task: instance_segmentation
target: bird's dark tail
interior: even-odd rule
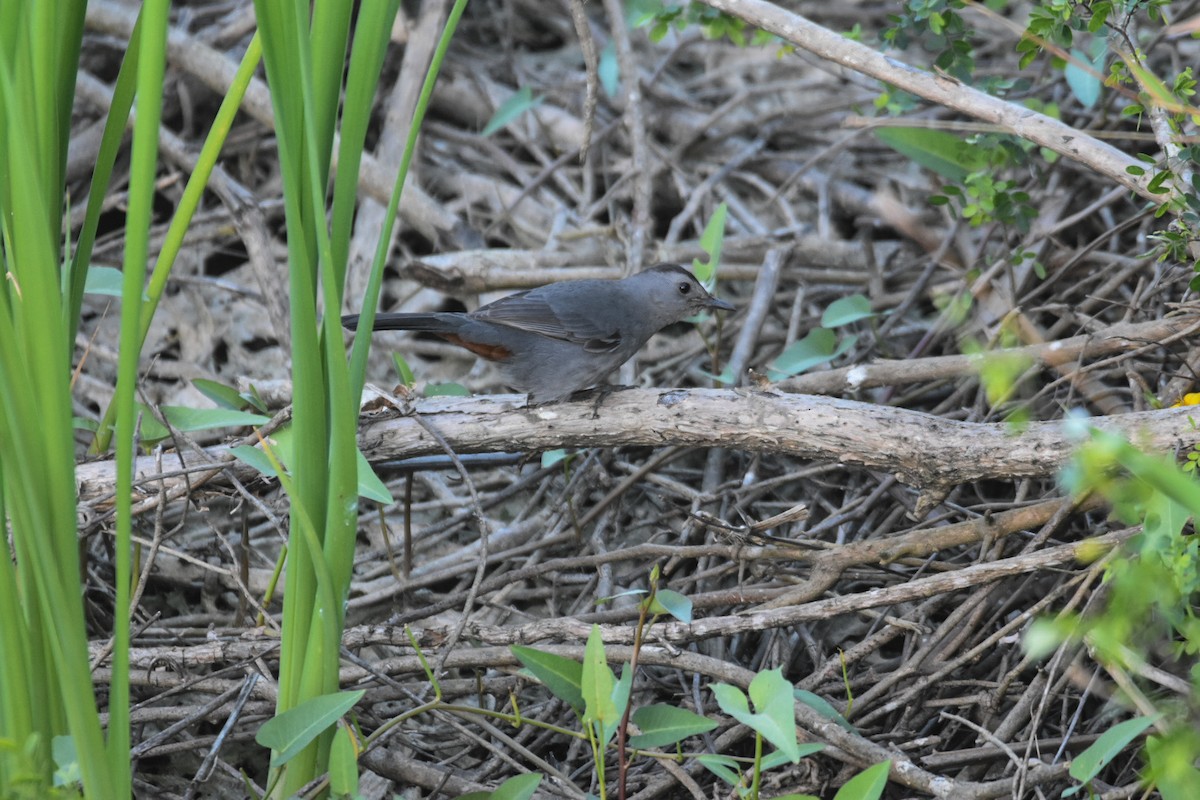
[[[454,333],[461,327],[463,315],[445,312],[441,313],[385,313],[377,314],[374,320],[373,330],[379,331],[388,330],[408,330],[438,333]],[[342,316],[341,321],[344,328],[355,330],[359,326],[360,314]]]

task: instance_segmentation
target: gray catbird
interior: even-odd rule
[[[472,312],[382,313],[375,317],[374,330],[408,330],[432,333],[498,365],[506,385],[528,393],[530,402],[539,403],[561,400],[576,391],[599,384],[607,375],[634,355],[655,332],[706,309],[733,310],[733,305],[711,296],[689,272],[677,264],[660,264],[621,280],[580,280],[555,283],[501,298]],[[360,316],[348,315],[341,319],[345,328],[356,329]]]

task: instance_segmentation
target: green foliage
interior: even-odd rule
[[[993,409],[1002,412],[1006,422],[1019,429],[1030,420],[1030,411],[1021,403],[1015,400],[1022,378],[1028,377],[1034,364],[1032,357],[1010,349],[1020,344],[1019,336],[1007,322],[1002,325],[995,349],[987,348],[971,338],[962,343],[962,353],[972,357],[989,403]]]
[[[535,97],[530,87],[526,86],[520,88],[497,108],[491,119],[486,124],[481,133],[485,137],[490,136],[505,127],[523,114],[536,108],[544,102],[544,97]]]
[[[338,720],[337,729],[331,746],[329,774],[331,796],[338,798],[357,798],[359,791],[359,778],[357,760],[360,751],[357,737],[352,727],[343,720]]]
[[[886,44],[902,50],[915,45],[934,55],[934,67],[966,83],[971,83],[974,71],[974,48],[971,41],[974,34],[958,12],[966,5],[962,0],[906,0],[898,14],[888,16],[892,26],[884,31],[881,37]]]
[[[493,791],[489,792],[473,792],[460,796],[458,800],[528,800],[532,798],[543,777],[537,773],[529,773],[509,778]]]
[[[830,304],[822,314],[821,326],[811,329],[804,338],[792,343],[766,367],[768,376],[773,381],[782,380],[808,370],[815,366],[829,362],[853,348],[857,341],[857,335],[839,336],[831,329],[875,317],[869,299],[862,295],[855,294],[837,300]]]
[[[1069,772],[1072,778],[1085,784],[1094,778],[1131,743],[1156,721],[1154,718],[1136,717],[1117,724],[1101,735],[1094,743],[1072,760]],[[1078,793],[1082,785],[1064,791],[1062,797],[1068,797]]]
[[[693,2],[682,4],[671,3],[658,0],[644,0],[632,5],[630,16],[634,26],[648,28],[649,39],[656,43],[662,41],[672,28],[682,30],[692,26],[699,27],[704,37],[711,40],[726,39],[738,46],[759,46],[778,41],[776,37],[759,29],[748,26],[742,19],[728,15],[701,3]]]
[[[709,731],[717,727],[717,722],[687,709],[661,704],[639,707],[632,715],[632,720],[643,733],[630,737],[629,746],[637,748],[653,748],[676,744],[691,736]]]
[[[581,714],[584,708],[584,701],[582,691],[582,665],[578,662],[557,655],[514,644],[510,649],[513,654],[529,672],[542,683],[557,697]]]
[[[702,249],[708,256],[707,262],[693,259],[692,268],[694,274],[698,281],[710,292],[715,288],[716,273],[721,261],[727,213],[727,204],[723,202],[717,206],[710,218],[700,239],[700,245]]]
[[[251,408],[265,414],[267,410],[266,404],[253,385],[246,392],[239,392],[233,387],[211,380],[198,378],[192,380],[193,385],[199,392],[222,408],[233,410],[246,410]]]
[[[1108,562],[1105,572],[1108,599],[1102,611],[1086,617],[1066,612],[1051,620],[1040,620],[1030,629],[1025,645],[1032,655],[1044,655],[1066,639],[1085,641],[1096,660],[1107,670],[1133,682],[1147,662],[1189,677],[1192,692],[1186,697],[1157,701],[1157,735],[1147,739],[1145,754],[1149,763],[1146,781],[1157,784],[1164,796],[1186,797],[1180,787],[1200,785],[1200,772],[1195,765],[1200,756],[1200,739],[1192,723],[1200,709],[1200,622],[1194,600],[1200,593],[1200,543],[1195,535],[1184,535],[1184,530],[1200,513],[1200,484],[1168,457],[1145,454],[1115,435],[1094,430],[1062,475],[1063,485],[1074,493],[1098,491],[1111,501],[1114,513],[1126,524],[1141,525],[1141,531]],[[1095,775],[1091,767],[1109,762],[1119,750],[1119,745],[1136,737],[1150,722],[1134,720],[1115,727],[1079,769],[1078,779],[1085,782]],[[1155,692],[1146,691],[1147,702],[1152,702]]]
[[[793,763],[798,762],[801,757],[793,709],[792,686],[782,676],[781,670],[775,669],[759,673],[749,685],[749,698],[737,687],[722,683],[714,684],[711,688],[720,708],[736,720],[746,725],[768,741]],[[751,700],[755,710],[749,709]]]
[[[988,159],[985,152],[962,138],[939,130],[921,127],[882,127],[874,129],[875,136],[891,148],[949,181],[962,182],[969,175],[986,167]]]
[[[268,720],[261,726],[255,738],[259,744],[274,751],[271,764],[275,767],[288,762],[319,736],[329,729],[365,695],[365,690],[356,690],[313,697],[287,711]]]

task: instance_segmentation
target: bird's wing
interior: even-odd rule
[[[583,345],[586,350],[593,352],[607,352],[618,348],[621,340],[620,329],[615,325],[600,325],[595,320],[596,309],[574,302],[549,300],[538,288],[505,297],[486,305],[471,313],[473,318],[561,340]]]

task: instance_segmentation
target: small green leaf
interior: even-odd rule
[[[393,352],[392,354],[393,364],[403,386],[411,388],[415,383],[415,376],[409,364],[399,353]]]
[[[822,316],[821,326],[825,328],[834,328],[868,318],[876,316],[871,307],[869,299],[860,294],[854,294],[834,301],[827,307]]]
[[[122,296],[123,272],[117,268],[102,266],[92,265],[88,267],[85,282],[85,293],[118,297]]]
[[[555,450],[544,451],[541,456],[541,464],[542,468],[548,468],[560,462],[568,456],[568,450],[560,448]]]
[[[261,745],[274,751],[269,765],[273,768],[283,765],[335,723],[365,695],[365,689],[324,695],[313,698],[267,721],[260,727],[255,739]]]
[[[632,715],[632,722],[641,729],[642,733],[629,738],[629,746],[640,749],[665,746],[681,741],[690,736],[706,732],[717,727],[717,722],[686,709],[663,704],[656,704],[637,708]]]
[[[227,408],[213,408],[201,409],[178,406],[162,406],[161,411],[170,424],[178,430],[187,432],[227,427],[236,427],[262,425],[269,421],[271,417]]]
[[[262,398],[257,388],[254,384],[250,384],[247,391],[240,393],[240,396],[252,407],[256,410],[262,413],[267,413],[268,409],[266,403]]]
[[[534,794],[543,776],[539,773],[528,773],[509,778],[493,791],[473,792],[459,796],[457,800],[529,800]]]
[[[425,397],[446,396],[469,397],[471,392],[459,383],[431,383],[426,385],[423,394]]]
[[[795,699],[811,708],[825,718],[836,723],[845,730],[852,733],[858,732],[825,698],[807,690],[797,689],[793,692]]]
[[[732,365],[726,365],[719,375],[714,375],[703,370],[699,370],[702,374],[716,382],[723,385],[732,385],[736,383],[736,378],[733,373]]]
[[[484,127],[482,135],[486,137],[491,135],[503,128],[522,114],[527,111],[537,107],[545,100],[541,97],[534,98],[531,88],[527,86],[521,88],[517,91],[497,109],[493,116]]]
[[[582,664],[555,654],[547,653],[528,647],[513,645],[510,649],[513,654],[529,673],[543,684],[557,697],[579,712],[583,712],[584,704],[582,692]]]
[[[890,760],[869,767],[858,774],[845,783],[834,796],[834,800],[877,800],[881,797],[886,786],[891,764]]]
[[[601,86],[609,98],[615,97],[619,89],[620,84],[619,65],[614,41],[610,40],[601,53],[598,68],[598,75]]]

